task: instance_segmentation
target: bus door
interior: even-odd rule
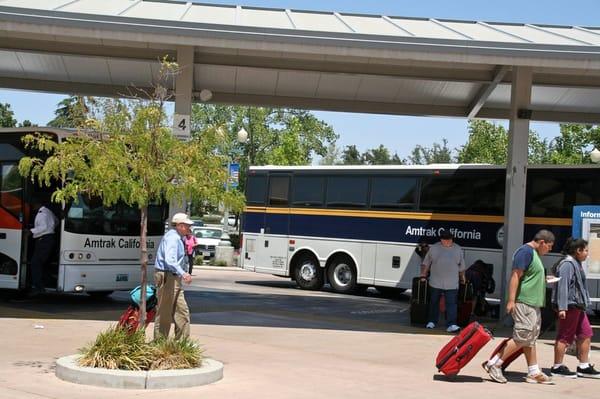
[[[288,261],[290,210],[289,206],[290,180],[290,174],[275,174],[271,173],[269,177],[267,203],[264,222],[264,226],[257,240],[257,255],[255,271],[260,272],[265,272],[280,275],[288,275],[288,269],[287,267]]]
[[[22,247],[24,243],[23,218],[23,180],[18,171],[18,162],[0,162],[1,175],[0,188],[1,192],[0,201],[0,288],[9,289],[25,288],[19,286],[20,280],[25,285],[25,278],[20,279],[21,271],[21,253],[27,249]]]

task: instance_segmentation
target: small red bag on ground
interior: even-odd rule
[[[128,330],[128,332],[132,332],[136,331],[139,327],[140,321],[140,313],[139,308],[130,305],[126,310],[121,316],[117,325]],[[147,311],[146,316],[145,324],[146,328],[150,322],[154,321],[156,311],[154,307],[153,309]]]
[[[483,346],[492,339],[491,333],[477,322],[473,322],[466,327],[456,336],[452,338],[450,342],[443,347],[437,356],[436,361],[436,367],[440,372],[450,376],[458,374],[461,369],[476,355]]]

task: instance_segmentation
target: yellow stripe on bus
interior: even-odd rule
[[[503,216],[469,215],[437,213],[423,212],[403,212],[359,210],[323,209],[301,208],[290,208],[260,207],[246,206],[245,212],[257,213],[280,214],[308,215],[321,216],[331,216],[354,217],[375,218],[429,220],[444,221],[501,223],[505,222]],[[525,217],[525,224],[562,226],[572,226],[572,220],[567,218],[555,218]]]

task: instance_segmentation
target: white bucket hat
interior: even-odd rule
[[[193,221],[189,219],[188,215],[184,213],[177,213],[173,215],[172,220],[172,224],[176,225],[177,224],[182,223],[190,225],[193,225],[194,223]]]

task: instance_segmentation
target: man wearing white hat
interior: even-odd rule
[[[190,233],[190,226],[194,224],[185,213],[176,213],[173,217],[171,223],[174,228],[168,231],[163,237],[159,245],[156,256],[154,276],[158,302],[154,328],[154,338],[157,339],[161,336],[168,337],[172,321],[175,325],[175,338],[188,337],[190,332],[190,314],[188,306],[185,300],[182,285],[182,281],[188,284],[192,282],[192,276],[184,270],[187,259],[183,242],[183,238]]]

